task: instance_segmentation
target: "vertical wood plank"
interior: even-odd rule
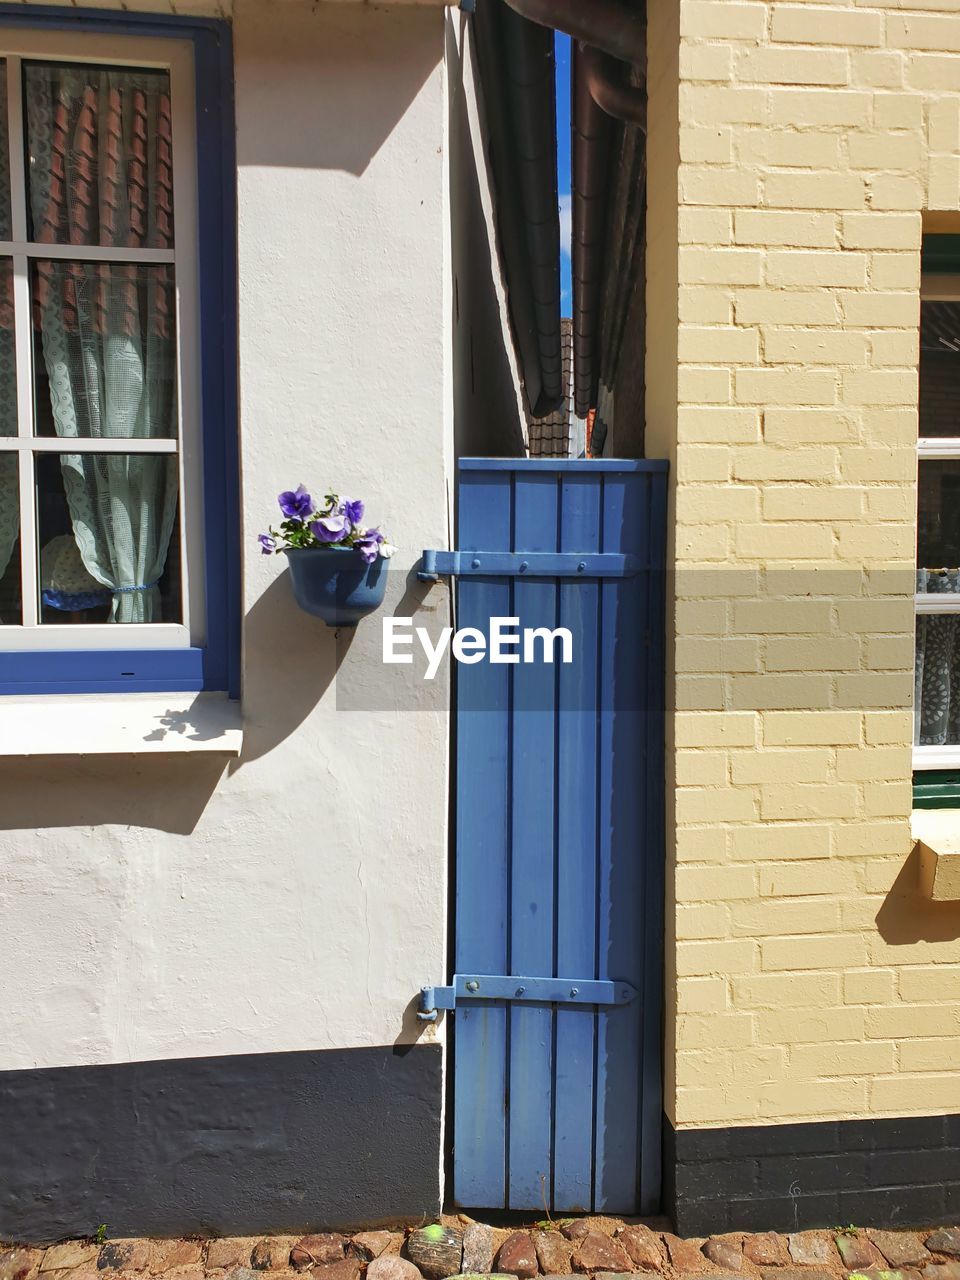
[[[644,610],[646,594],[645,574],[630,578],[606,581],[601,586],[601,688],[599,778],[600,872],[598,934],[600,976],[625,980],[642,987],[641,959],[645,912],[642,877],[643,845],[643,778],[647,763],[641,712],[648,638]],[[639,1059],[642,998],[628,1005],[598,1012],[595,1209],[608,1212],[632,1212],[637,1200],[639,1124]],[[632,553],[646,561],[648,524],[641,475],[625,473],[605,476],[602,528],[602,551]]]
[[[556,976],[593,977],[596,969],[597,713],[599,584],[597,579],[564,581],[560,586],[560,625],[570,628],[573,636],[573,663],[559,668],[558,754],[557,933]],[[596,1011],[586,1006],[558,1008],[556,1014],[556,1055],[554,1113],[554,1209],[561,1212],[590,1211],[592,1201]],[[602,476],[587,471],[563,475],[561,487],[560,551],[594,552],[599,550]]]
[[[556,666],[543,662],[511,666],[514,689],[512,714],[513,762],[510,933],[510,974],[539,976],[553,973],[554,953],[556,755]],[[534,1209],[549,1201],[552,1178],[553,1009],[546,1005],[512,1005],[510,1012],[509,1121],[509,1208]],[[519,551],[556,551],[558,538],[558,484],[555,472],[518,473],[515,480],[515,549]],[[555,580],[514,578],[514,616],[520,617],[520,628],[557,626],[558,588]]]
[[[509,825],[509,667],[484,663],[458,666],[456,673],[457,801],[455,880],[455,970],[495,973],[507,973]],[[454,1198],[465,1207],[506,1207],[507,1010],[503,1004],[485,1003],[459,1006],[454,1022]],[[512,477],[510,473],[463,472],[459,489],[459,546],[464,549],[510,550],[512,524]],[[466,577],[458,583],[458,625],[487,628],[489,617],[509,614],[511,588],[507,579]]]

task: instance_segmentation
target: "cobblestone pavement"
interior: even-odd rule
[[[464,1217],[445,1216],[439,1223],[396,1230],[369,1230],[349,1236],[327,1232],[301,1236],[158,1240],[142,1239],[74,1240],[43,1247],[20,1245],[0,1246],[0,1280],[102,1280],[162,1277],[166,1280],[370,1280],[440,1280],[463,1274],[532,1280],[536,1275],[620,1280],[627,1275],[654,1274],[668,1280],[693,1277],[702,1280],[843,1280],[862,1276],[869,1280],[960,1280],[960,1227],[908,1232],[853,1229],[808,1231],[787,1235],[730,1233],[705,1239],[685,1239],[606,1216],[544,1222],[523,1230],[496,1228]]]

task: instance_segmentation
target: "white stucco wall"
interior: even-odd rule
[[[389,1043],[423,1034],[412,1012],[420,984],[443,978],[447,853],[447,687],[441,678],[399,708],[390,706],[398,670],[381,667],[379,621],[367,621],[339,655],[332,632],[293,606],[282,561],[257,555],[254,536],[274,516],[276,491],[302,481],[363,497],[401,550],[386,609],[410,614],[425,592],[406,572],[425,545],[446,545],[452,442],[444,174],[443,10],[239,1],[234,6],[237,100],[244,585],[244,755],[233,766],[211,756],[64,758],[0,762],[0,905],[4,959],[0,1069]],[[447,608],[443,587],[428,592],[428,612]]]

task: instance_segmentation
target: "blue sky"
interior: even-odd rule
[[[570,38],[558,32],[555,36],[557,99],[558,167],[558,183],[561,235],[561,315],[568,316],[572,315],[571,246],[571,193],[570,128]]]

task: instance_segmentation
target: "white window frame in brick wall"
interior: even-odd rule
[[[913,750],[913,768],[918,771],[960,767],[960,743],[938,746],[922,746],[915,744]],[[924,273],[921,284],[921,301],[943,301],[960,302],[960,274],[945,274]],[[960,460],[960,437],[923,438],[918,437],[918,463],[927,460]],[[917,593],[915,597],[916,614],[960,614],[960,595]]]

